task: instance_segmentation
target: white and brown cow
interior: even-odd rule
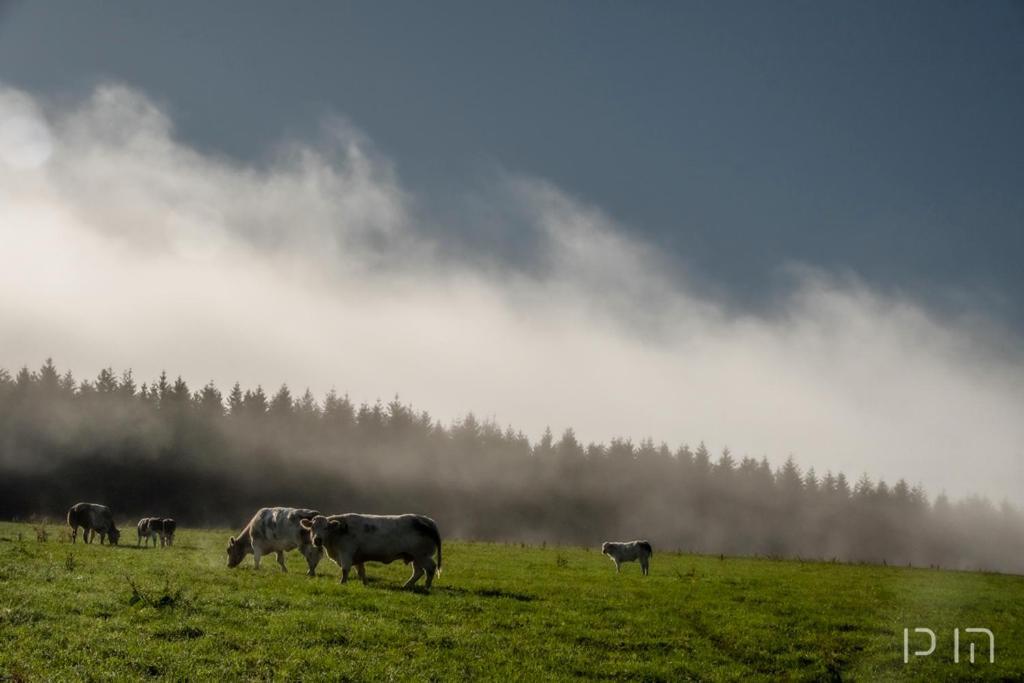
[[[154,526],[153,522],[157,521],[162,522],[161,518],[142,517],[137,524],[137,547],[145,541],[147,548],[151,539],[155,548],[157,540],[160,536],[160,531]]]
[[[278,563],[283,571],[287,571],[284,559],[284,552],[298,548],[307,561],[309,576],[315,576],[315,569],[322,555],[321,550],[312,544],[309,531],[299,524],[320,514],[314,510],[280,507],[259,509],[250,521],[237,537],[231,536],[227,550],[227,567],[232,568],[238,566],[249,553],[253,554],[255,568],[259,569],[261,557],[270,553],[276,553]]]
[[[350,513],[327,517],[318,515],[310,520],[304,520],[301,525],[312,533],[312,541],[316,547],[325,549],[329,557],[342,568],[341,583],[346,583],[351,568],[355,566],[360,579],[367,584],[364,562],[379,562],[387,564],[399,559],[413,566],[413,574],[403,586],[410,589],[426,573],[425,587],[429,589],[436,573],[440,573],[442,563],[441,540],[436,523],[428,517],[414,514],[394,515],[375,515]],[[437,557],[436,565],[432,557],[436,551]]]
[[[617,572],[619,572],[621,563],[639,560],[642,572],[645,576],[649,574],[649,560],[653,553],[650,543],[645,540],[635,540],[630,542],[606,542],[602,544],[602,553],[608,556],[615,564]]]
[[[171,545],[173,540],[173,535],[176,528],[176,522],[172,519],[168,518],[150,517],[145,517],[140,519],[137,525],[137,533],[138,535],[137,546],[145,540],[147,547],[150,540],[152,540],[154,548],[158,541],[162,547]]]
[[[77,533],[79,528],[83,528],[83,539],[85,543],[91,543],[92,538],[99,533],[101,546],[107,539],[113,546],[118,544],[120,533],[115,524],[110,509],[106,506],[98,504],[80,502],[72,506],[67,513],[67,522],[71,529],[72,543],[77,542]]]

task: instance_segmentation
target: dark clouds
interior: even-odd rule
[[[499,268],[531,268],[541,245],[523,223],[466,198],[465,188],[496,172],[545,178],[580,201],[600,207],[617,223],[685,271],[691,285],[754,312],[771,305],[780,288],[779,268],[791,262],[854,272],[877,288],[908,292],[952,312],[981,308],[1018,326],[1024,321],[1024,278],[1016,257],[1024,251],[1024,172],[1018,160],[1024,156],[1024,41],[1020,40],[1019,8],[1013,3],[875,3],[842,6],[798,2],[784,7],[730,3],[605,5],[353,4],[298,9],[258,3],[179,3],[157,7],[109,4],[13,4],[0,17],[0,79],[56,99],[85,95],[97,82],[122,81],[142,89],[174,118],[180,137],[191,146],[251,163],[276,154],[269,143],[290,137],[312,140],[325,114],[344,113],[396,162],[405,186],[420,197],[417,214],[453,246]]]

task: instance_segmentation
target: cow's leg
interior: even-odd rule
[[[308,569],[307,576],[312,577],[316,577],[316,568],[321,557],[321,552],[311,545],[303,548],[303,553],[307,561]]]
[[[276,552],[277,561],[281,568],[283,572],[287,573],[287,568],[285,562],[284,555],[284,551],[280,550]]]
[[[620,573],[621,569],[621,567],[620,563],[616,558],[614,561],[616,568],[617,573]]]
[[[77,526],[72,526],[71,528],[71,532],[72,542],[73,544],[77,543],[77,530],[78,530]]]
[[[356,564],[356,567],[358,576],[364,586],[368,583],[365,571],[365,567],[363,563]]]
[[[408,581],[404,584],[403,588],[413,588],[415,584],[424,573],[423,567],[419,561],[414,560],[413,563],[414,570],[412,575]]]
[[[84,543],[88,544],[91,543],[91,539],[90,530],[87,528],[83,527],[83,537]]]
[[[254,544],[253,548],[254,564],[255,569],[260,569],[261,552],[259,548],[258,549]]]
[[[423,560],[423,565],[426,575],[425,588],[429,590],[432,584],[432,582],[436,574],[436,564],[431,557],[428,557]]]
[[[341,582],[343,584],[347,583],[348,579],[348,576],[352,566],[351,562],[347,560],[343,560],[341,567],[342,571]]]

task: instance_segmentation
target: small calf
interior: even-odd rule
[[[608,556],[615,564],[617,572],[619,572],[621,563],[639,560],[643,575],[649,575],[649,560],[653,553],[650,543],[645,540],[636,540],[629,542],[606,542],[602,544],[602,553]]]

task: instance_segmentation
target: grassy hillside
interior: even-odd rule
[[[180,679],[377,680],[495,678],[557,679],[746,680],[857,678],[861,680],[1024,677],[1024,577],[924,570],[666,554],[655,550],[650,577],[642,578],[637,563],[626,565],[621,576],[597,550],[457,542],[444,545],[444,573],[429,596],[398,590],[409,573],[405,565],[370,565],[371,586],[338,584],[339,568],[325,559],[315,580],[304,577],[304,559],[291,552],[287,576],[269,561],[256,573],[249,558],[240,570],[225,568],[226,531],[180,530],[174,549],[135,549],[133,529],[123,536],[129,548],[63,543],[52,526],[49,542],[39,543],[28,525],[0,524],[0,674],[17,680],[164,677]],[[965,644],[960,665],[952,663],[953,628],[989,627],[996,635],[996,663],[968,663]],[[939,638],[934,655],[903,664],[903,627],[931,627]],[[918,636],[912,649],[923,648],[925,636]]]

